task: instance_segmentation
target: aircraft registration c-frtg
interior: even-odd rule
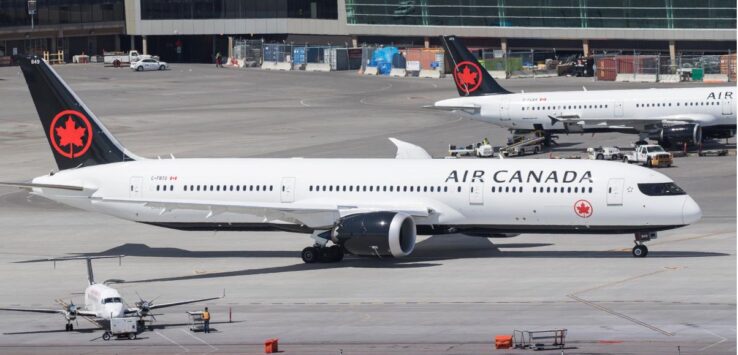
[[[35,57],[19,61],[60,172],[34,178],[31,183],[4,183],[30,189],[31,193],[71,206],[157,226],[186,230],[221,230],[244,231],[279,230],[312,234],[316,242],[302,251],[302,259],[307,263],[341,260],[345,252],[356,255],[404,257],[413,252],[417,234],[440,234],[461,233],[475,236],[494,237],[536,233],[634,234],[636,246],[632,249],[635,256],[645,256],[647,252],[644,242],[656,236],[655,232],[689,225],[701,219],[701,209],[694,200],[665,175],[646,168],[621,163],[596,161],[433,159],[420,147],[393,139],[398,149],[396,159],[144,159],[134,155],[119,143],[49,65]]]
[[[490,123],[518,132],[545,131],[548,140],[552,133],[609,132],[635,133],[640,135],[642,140],[648,138],[656,140],[663,146],[685,143],[699,145],[703,138],[729,138],[734,136],[736,131],[736,86],[713,87],[623,90],[574,91],[511,93],[502,87],[481,67],[459,37],[443,36],[441,41],[453,67],[453,77],[460,97],[438,101],[426,108],[467,112],[471,118]]]

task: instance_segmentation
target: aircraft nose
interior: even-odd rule
[[[695,223],[701,219],[702,215],[702,211],[699,205],[689,196],[685,200],[682,208],[683,218],[683,223],[686,225]]]

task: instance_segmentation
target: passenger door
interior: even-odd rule
[[[616,102],[614,105],[614,113],[615,117],[623,117],[623,103],[621,102]]]
[[[609,179],[608,185],[607,198],[607,202],[608,206],[615,206],[623,204],[623,193],[624,179],[617,178]]]
[[[142,197],[142,187],[143,179],[144,178],[140,177],[135,176],[137,177],[130,177],[129,196],[131,198],[138,198]]]
[[[728,115],[732,115],[733,113],[733,102],[731,101],[723,101],[722,104],[722,114],[727,116]]]
[[[294,202],[294,198],[295,178],[293,177],[286,177],[282,179],[280,195],[280,199],[282,203],[290,203]]]
[[[480,182],[475,182],[470,184],[469,201],[470,205],[484,205],[484,183]]]

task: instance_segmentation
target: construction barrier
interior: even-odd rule
[[[364,71],[364,75],[367,75],[374,76],[378,75],[378,68],[376,67],[366,67],[366,69]]]
[[[442,77],[443,77],[442,73],[440,70],[422,69],[421,69],[418,75],[418,77],[423,78],[433,78],[438,79]]]
[[[389,74],[390,77],[406,77],[407,75],[407,73],[405,69],[403,68],[392,68]]]
[[[315,72],[330,72],[331,70],[331,65],[326,63],[307,63],[305,66],[304,70],[306,71]]]

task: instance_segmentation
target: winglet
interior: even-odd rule
[[[397,148],[396,159],[432,159],[432,156],[425,150],[421,147],[395,138],[388,138],[392,143],[396,145]]]

